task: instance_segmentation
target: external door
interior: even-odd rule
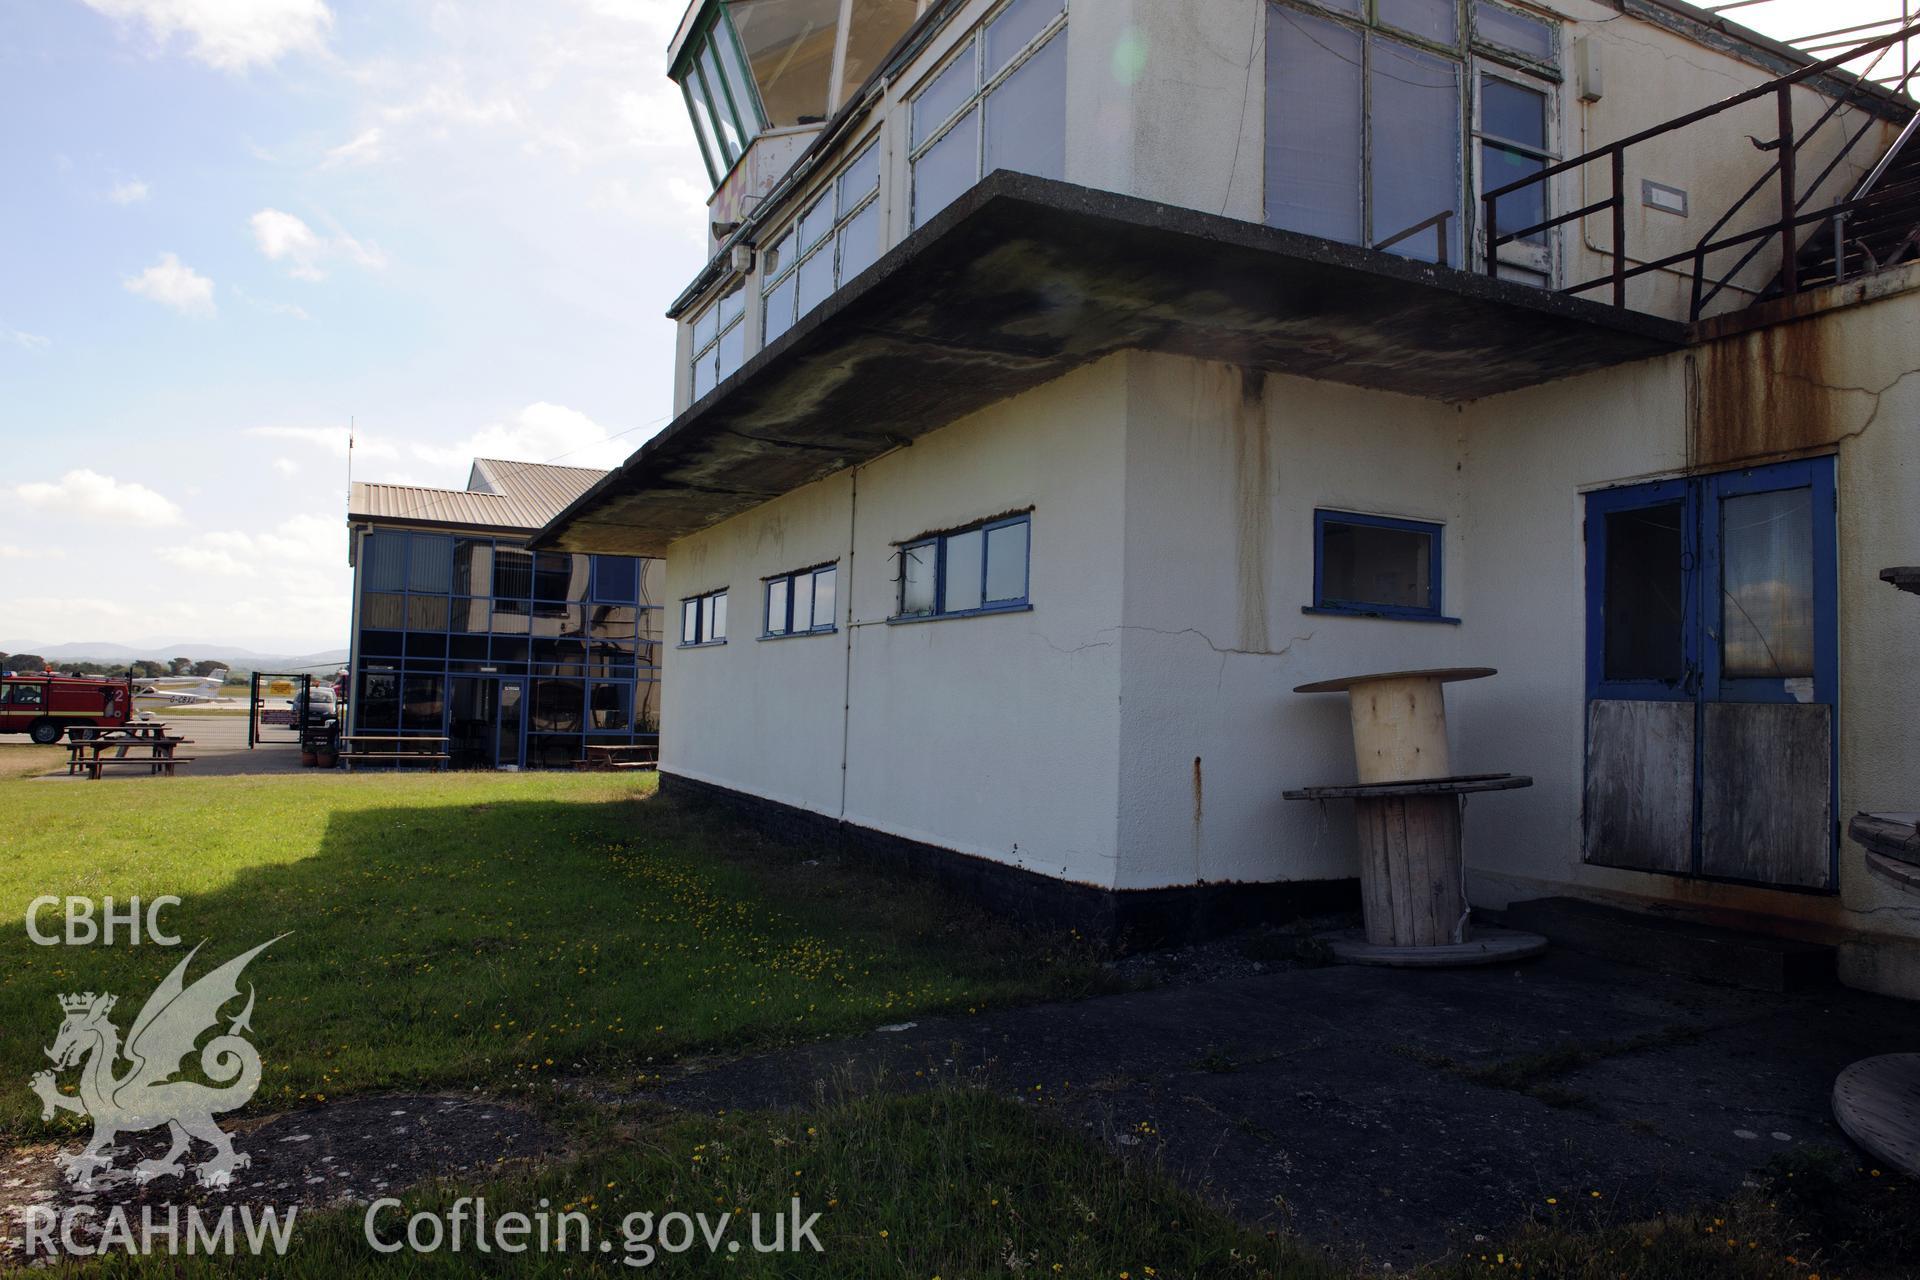
[[[1831,457],[1605,490],[1588,496],[1586,526],[1588,592],[1585,859],[1593,864],[1819,891],[1834,889],[1838,832],[1835,817],[1837,667],[1836,518]]]
[[[502,679],[497,682],[498,698],[495,720],[495,742],[494,767],[519,767],[523,761],[525,679]]]

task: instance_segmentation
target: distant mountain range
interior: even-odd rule
[[[194,661],[211,660],[250,670],[284,669],[291,671],[346,663],[348,651],[344,648],[299,655],[262,653],[238,647],[190,643],[159,644],[135,646],[106,642],[81,642],[51,645],[40,645],[22,641],[0,641],[0,652],[37,654],[54,661],[128,662],[141,659],[165,661],[175,657],[183,657]]]

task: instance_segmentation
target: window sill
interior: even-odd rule
[[[1337,616],[1460,626],[1460,618],[1431,613],[1405,611],[1388,608],[1370,608],[1362,606],[1302,606],[1301,613],[1312,615]]]
[[[766,633],[756,638],[763,642],[832,635],[837,633],[838,627],[826,627],[793,632],[773,633]]]
[[[887,626],[906,625],[1013,613],[1032,612],[1033,606],[1028,602],[1019,602],[968,610],[934,614],[914,615],[896,615],[887,619]]]
[[[721,647],[728,642],[724,639],[691,643],[682,642],[674,646],[679,649],[699,649]]]

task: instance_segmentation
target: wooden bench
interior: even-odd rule
[[[396,752],[355,750],[341,754],[340,758],[350,772],[354,763],[376,760],[406,762],[434,762],[437,768],[444,770],[451,756],[444,752],[400,751]]]
[[[659,748],[657,743],[636,743],[632,744],[590,744],[585,747],[583,757],[574,761],[576,770],[658,769]],[[629,755],[638,755],[636,759],[622,759]]]
[[[151,774],[173,776],[175,765],[194,762],[195,757],[165,756],[101,756],[82,763],[82,767],[91,780],[101,780],[105,768],[116,766],[141,766],[147,768]]]

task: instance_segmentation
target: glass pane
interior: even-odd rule
[[[484,595],[489,592],[492,572],[492,543],[488,540],[459,539],[455,542],[453,592],[460,595]]]
[[[521,760],[520,749],[523,685],[517,681],[499,683],[496,723],[496,764],[517,765]]]
[[[987,535],[987,571],[985,597],[988,602],[1000,602],[1024,599],[1027,595],[1029,526],[1026,520],[990,530]]]
[[[977,109],[969,112],[913,165],[913,224],[917,227],[924,224],[974,184],[978,177]]]
[[[1551,60],[1554,50],[1554,28],[1550,23],[1491,4],[1480,3],[1475,6],[1475,28],[1479,38],[1490,43],[1525,54],[1543,61]]]
[[[723,380],[739,369],[744,361],[745,324],[735,324],[732,328],[723,333],[717,346],[715,375],[717,380]]]
[[[718,310],[716,306],[709,306],[696,317],[693,323],[692,344],[696,353],[707,347],[716,337],[718,329]]]
[[[1035,38],[1058,16],[1063,6],[1060,0],[1014,0],[986,27],[986,78],[990,79]]]
[[[448,600],[446,596],[430,595],[412,595],[407,598],[407,625],[410,630],[445,632],[448,628]]]
[[[831,628],[836,624],[835,605],[837,570],[833,566],[817,571],[813,576],[812,586],[813,592],[812,625],[817,628]]]
[[[396,727],[399,707],[399,684],[397,675],[389,673],[362,673],[359,682],[358,697],[352,710],[357,727],[364,729],[390,729]]]
[[[688,644],[698,643],[699,638],[698,624],[699,614],[699,601],[694,599],[683,602],[683,613],[681,643]]]
[[[1806,488],[1736,496],[1721,502],[1722,584],[1722,674],[1727,677],[1808,677],[1814,674],[1814,624],[1811,490]]]
[[[362,628],[399,630],[404,624],[406,596],[396,593],[365,593],[362,600],[360,623]]]
[[[799,248],[802,253],[816,245],[831,229],[835,220],[834,206],[830,192],[821,196],[802,216],[799,223]]]
[[[1348,243],[1362,240],[1362,37],[1341,25],[1270,4],[1267,68],[1266,220],[1276,227]]]
[[[730,22],[723,18],[714,27],[709,37],[717,47],[723,70],[741,120],[751,134],[758,132],[762,125],[752,81],[745,59]]]
[[[587,559],[584,555],[542,552],[536,555],[534,578],[534,595],[536,599],[551,601],[563,601],[585,598]]]
[[[1066,77],[1066,40],[1055,38],[1030,58],[986,97],[986,172],[1005,169],[1058,179],[1064,176],[1065,99]]]
[[[1370,74],[1371,120],[1392,125],[1371,129],[1370,172],[1373,209],[1371,232],[1374,244],[1388,239],[1444,210],[1455,214],[1446,224],[1449,261],[1458,265],[1459,208],[1461,179],[1459,64],[1391,41],[1370,37],[1372,56]],[[1390,252],[1425,261],[1437,259],[1438,233],[1423,232],[1392,246]]]
[[[853,0],[844,61],[841,101],[850,98],[879,67],[882,60],[915,19],[915,6],[905,0]]]
[[[408,586],[411,591],[445,593],[449,591],[452,577],[453,539],[445,536],[413,534],[410,545]]]
[[[632,686],[627,684],[605,683],[593,683],[589,690],[589,706],[592,728],[598,730],[628,730],[631,726],[630,710]]]
[[[1374,605],[1412,609],[1433,609],[1430,591],[1432,536],[1424,532],[1328,520],[1323,523],[1321,557],[1321,603]]]
[[[1438,44],[1455,44],[1458,40],[1456,0],[1377,0],[1377,15],[1380,22]]]
[[[593,596],[596,601],[631,604],[637,599],[639,561],[622,556],[595,556],[593,560]]]
[[[707,638],[715,640],[724,640],[727,636],[727,616],[728,596],[725,591],[709,597],[708,605],[709,631]]]
[[[719,300],[717,307],[718,323],[722,328],[743,316],[745,307],[745,289],[737,288]]]
[[[901,563],[901,596],[900,613],[907,616],[931,614],[934,607],[936,574],[937,544],[929,541],[902,548],[900,555]]]
[[[839,282],[845,284],[878,259],[880,250],[880,206],[877,200],[871,202],[843,226],[839,234]]]
[[[830,245],[817,252],[801,264],[798,275],[797,309],[800,315],[805,315],[833,294],[834,288],[834,250]]]
[[[1534,227],[1546,220],[1546,184],[1542,181],[1495,198],[1496,234],[1503,235],[1528,227]],[[1482,190],[1491,191],[1545,169],[1546,161],[1488,141],[1481,146]],[[1530,243],[1544,243],[1548,232],[1543,229],[1526,234],[1521,240]]]
[[[733,104],[729,98],[712,45],[708,43],[701,51],[699,61],[710,97],[724,153],[731,159],[739,157],[745,146],[745,137]]]
[[[1682,503],[1676,502],[1642,509],[1607,513],[1605,520],[1605,573],[1603,609],[1603,676],[1609,680],[1652,680],[1678,684],[1684,673]]]
[[[375,531],[367,534],[362,543],[361,550],[362,565],[361,586],[363,590],[381,591],[402,589],[405,583],[406,545],[407,534],[397,532]]]
[[[767,298],[765,311],[763,344],[769,345],[793,326],[795,317],[794,310],[797,287],[795,276],[789,275]]]
[[[766,605],[765,632],[773,635],[784,634],[788,629],[789,579],[782,578],[770,581],[766,585]]]
[[[1481,81],[1481,129],[1484,133],[1537,150],[1547,149],[1545,93],[1492,76],[1482,76]]]
[[[943,613],[979,608],[982,602],[982,556],[983,534],[977,529],[945,539],[945,587],[942,606]]]
[[[877,145],[872,145],[846,168],[837,181],[837,212],[842,218],[878,187],[880,155]]]
[[[965,103],[973,96],[977,88],[975,46],[971,41],[958,57],[915,99],[912,110],[911,149],[918,149]]]
[[[770,126],[785,127],[824,118],[828,111],[828,91],[841,0],[781,0],[777,3],[734,1],[726,6],[748,59]]]
[[[726,165],[720,153],[710,111],[702,93],[697,72],[690,66],[682,83],[683,92],[703,153],[711,169],[716,171],[711,175],[716,183],[725,174]]]
[[[400,728],[438,733],[443,724],[445,678],[441,676],[418,676],[409,674],[404,678],[401,705]]]
[[[801,574],[792,580],[792,632],[803,633],[812,629],[812,594],[809,574]]]
[[[521,550],[496,547],[494,555],[493,594],[496,598],[525,599],[531,595],[533,559],[530,554]]]
[[[713,389],[718,383],[718,367],[717,352],[710,350],[705,354],[695,360],[692,373],[692,397],[697,401]]]
[[[797,226],[788,228],[779,241],[765,256],[761,265],[764,273],[763,291],[771,292],[771,284],[784,268],[791,266],[797,237]]]

